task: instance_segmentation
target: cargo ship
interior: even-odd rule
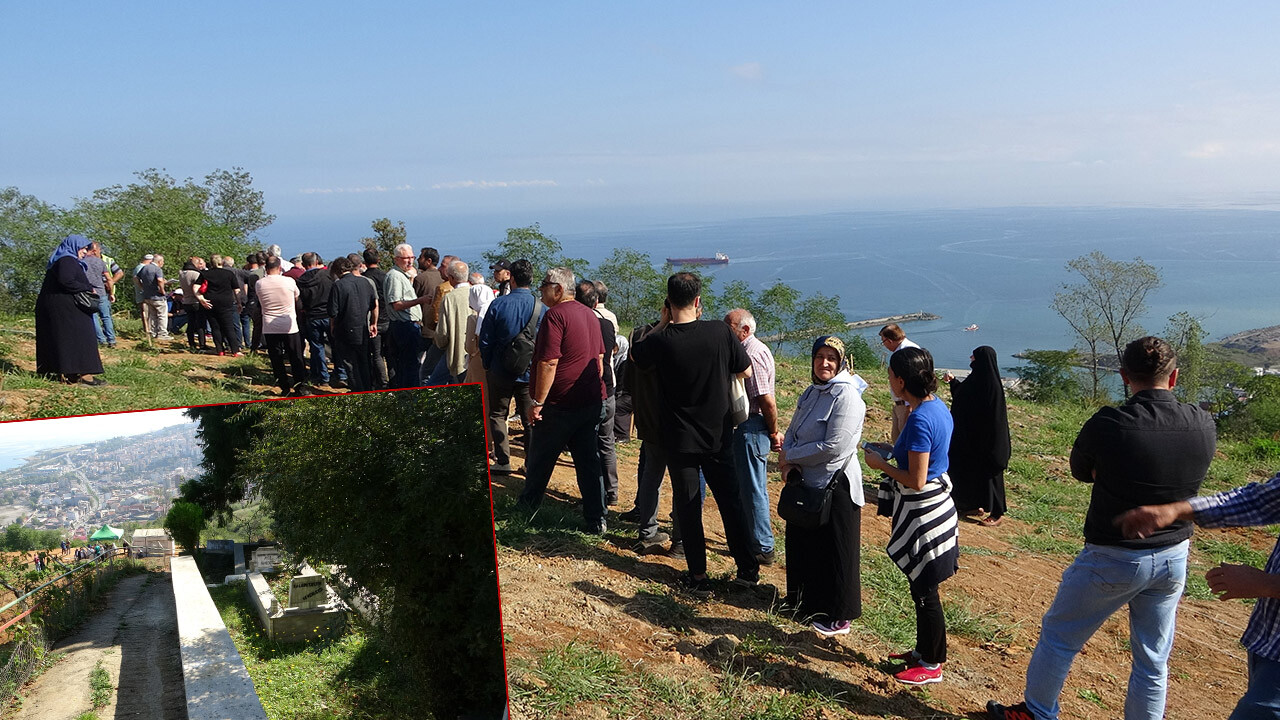
[[[729,264],[729,258],[726,254],[718,252],[712,257],[666,258],[666,262],[674,267],[684,266],[713,265]]]

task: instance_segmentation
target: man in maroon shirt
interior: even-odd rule
[[[588,532],[603,534],[606,529],[606,508],[596,440],[597,429],[604,412],[605,387],[602,379],[604,347],[599,320],[592,310],[575,301],[575,280],[571,271],[562,267],[549,270],[540,288],[542,303],[548,308],[540,321],[532,359],[531,396],[534,404],[529,417],[534,426],[526,463],[526,482],[518,502],[531,510],[540,503],[558,457],[567,447],[573,459]]]

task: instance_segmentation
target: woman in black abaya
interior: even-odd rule
[[[86,268],[82,260],[91,242],[81,235],[71,235],[66,238],[50,256],[42,286],[36,302],[36,372],[41,375],[61,378],[64,382],[103,386],[104,380],[93,377],[103,372],[92,315],[76,305],[75,294],[93,289],[86,276]]]
[[[979,525],[996,526],[1007,510],[1003,474],[1008,465],[1011,449],[1004,389],[1001,382],[994,349],[987,345],[975,349],[971,359],[972,373],[963,382],[948,374],[944,379],[949,382],[952,395],[951,411],[954,421],[954,431],[949,452],[950,468],[949,473],[953,483],[952,497],[958,512],[965,516],[977,518]]]

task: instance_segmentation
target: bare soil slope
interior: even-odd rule
[[[918,691],[892,681],[884,656],[899,650],[868,629],[874,613],[885,612],[867,578],[887,540],[890,522],[869,505],[863,511],[864,616],[851,635],[825,640],[804,626],[773,612],[774,588],[733,589],[724,581],[711,600],[702,602],[667,590],[685,568],[683,561],[660,556],[640,557],[630,550],[635,526],[616,522],[605,542],[540,535],[507,540],[498,553],[508,665],[512,679],[513,717],[532,718],[548,714],[538,699],[552,691],[538,671],[547,654],[574,642],[617,654],[627,668],[716,688],[734,674],[757,686],[747,707],[762,707],[777,697],[816,690],[839,701],[812,713],[816,717],[980,717],[988,698],[1010,703],[1021,699],[1027,662],[1038,635],[1040,618],[1052,599],[1070,554],[1038,555],[1017,548],[1010,539],[1032,529],[1010,517],[997,529],[961,524],[962,572],[942,586],[943,603],[967,609],[972,627],[994,629],[990,638],[952,631],[945,681]],[[1251,608],[1241,603],[1183,599],[1171,662],[1168,719],[1223,718],[1245,688],[1245,653],[1238,642]],[[1104,624],[1078,658],[1062,695],[1063,718],[1120,717],[1129,669],[1127,610]],[[639,710],[614,696],[573,704],[558,717],[686,717],[681,704],[654,698]],[[713,498],[708,497],[705,513],[712,576],[731,577],[732,567]],[[576,484],[566,455],[553,477],[546,502],[576,521]],[[524,479],[494,476],[494,495],[501,522]],[[714,638],[729,634],[748,641],[730,664],[706,648]],[[621,458],[623,510],[634,495],[635,461]],[[785,570],[782,563],[763,569],[761,582],[785,589]],[[775,506],[780,483],[769,483]],[[665,496],[662,517],[670,510]]]

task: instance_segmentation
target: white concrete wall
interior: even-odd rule
[[[172,576],[189,720],[266,720],[266,715],[242,660],[210,596],[193,557],[185,556],[171,559]]]

